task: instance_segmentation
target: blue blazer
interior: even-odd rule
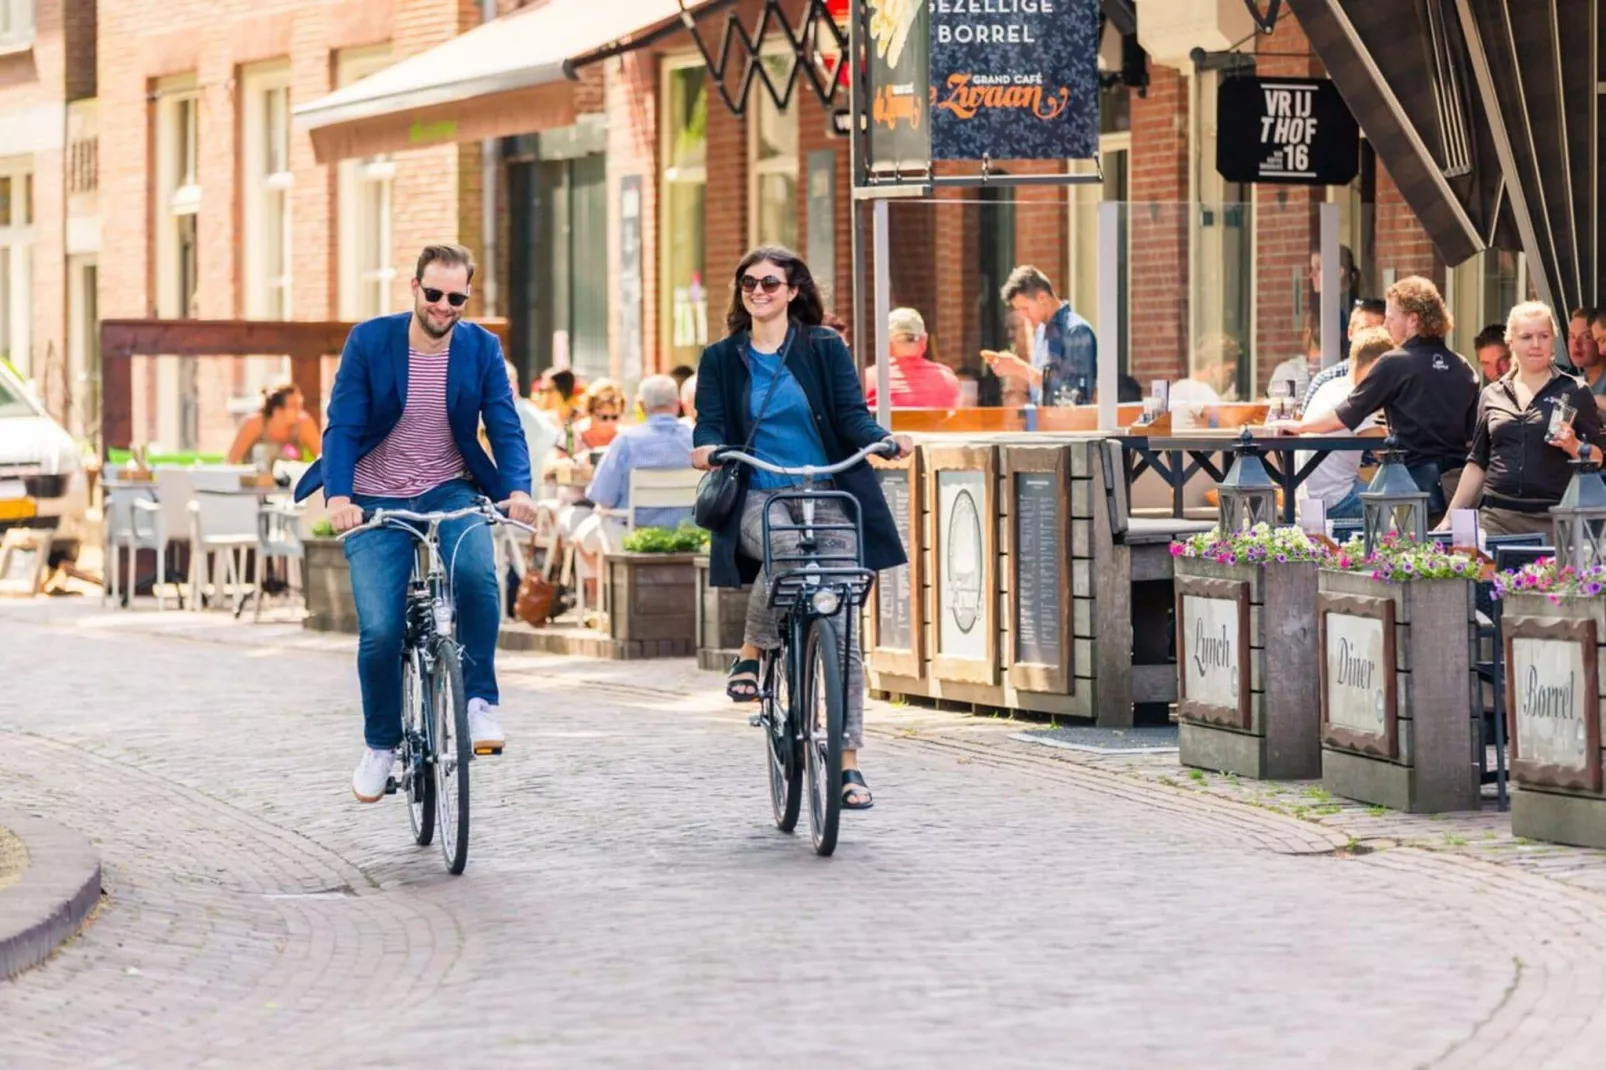
[[[372,319],[354,326],[344,347],[332,391],[322,457],[313,463],[294,490],[298,502],[322,487],[328,497],[351,497],[356,462],[379,445],[397,424],[405,406],[409,371],[408,334],[412,311]],[[453,330],[448,353],[447,388],[448,423],[473,482],[494,501],[504,501],[513,491],[531,491],[531,462],[497,337],[476,324],[460,321]],[[479,444],[478,432],[482,415],[496,463]]]

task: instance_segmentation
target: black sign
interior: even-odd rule
[[[1359,169],[1359,127],[1332,81],[1320,79],[1235,77],[1222,81],[1218,95],[1217,171],[1230,182],[1302,185],[1345,185],[1353,180]]]
[[[1014,492],[1015,556],[1013,563],[1015,591],[1015,662],[1059,666],[1062,660],[1064,609],[1061,605],[1062,549],[1064,545],[1059,507],[1060,497],[1057,479],[1053,473],[1017,473]]]
[[[1100,115],[1097,62],[1099,23],[1097,0],[930,0],[931,151],[935,160],[1092,158],[1097,152]]]
[[[932,155],[928,106],[929,84],[929,21],[927,0],[866,0],[870,8],[868,61],[871,96],[868,140],[868,167],[874,171],[925,170]]]
[[[878,647],[895,650],[914,650],[911,610],[910,567],[906,564],[880,573],[877,588]],[[900,541],[906,547],[910,545],[910,475],[907,469],[882,468],[875,472],[893,516]]]

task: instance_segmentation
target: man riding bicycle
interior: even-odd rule
[[[427,246],[419,256],[413,281],[414,311],[374,318],[354,327],[345,345],[332,391],[321,459],[313,464],[295,490],[298,501],[323,487],[332,526],[340,533],[362,525],[364,510],[397,509],[423,513],[464,509],[484,495],[503,504],[510,518],[528,524],[535,522],[529,455],[497,338],[479,326],[461,322],[475,268],[471,252],[458,244]],[[353,793],[360,802],[373,803],[385,794],[402,734],[402,649],[406,633],[405,604],[416,552],[413,538],[404,531],[382,527],[354,534],[345,544],[359,624],[358,669],[364,709],[366,749],[353,775]],[[498,694],[494,663],[501,609],[492,538],[482,519],[462,517],[440,525],[441,544],[454,591],[470,732],[476,753],[498,752],[506,741],[497,717]],[[495,462],[480,445],[478,433],[482,418]]]

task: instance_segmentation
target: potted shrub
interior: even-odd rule
[[[610,638],[623,641],[662,641],[673,648],[662,652],[690,656],[695,646],[697,592],[695,566],[697,555],[707,548],[708,533],[688,525],[673,530],[660,528],[638,528],[623,539],[623,552],[610,552],[603,558],[607,577],[602,598]]]
[[[1488,564],[1472,555],[1390,533],[1367,555],[1356,539],[1325,560],[1318,579],[1316,663],[1319,670],[1323,786],[1335,794],[1408,812],[1438,812],[1479,807],[1479,770],[1473,759],[1481,715],[1481,694],[1475,677],[1475,583],[1487,575]]]
[[[1313,539],[1298,528],[1261,525],[1224,536],[1219,528],[1173,543],[1180,760],[1182,764],[1257,778],[1314,778],[1321,768],[1317,673],[1311,652],[1316,643],[1317,568],[1334,552],[1330,541]]]
[[[1606,797],[1602,790],[1601,696],[1599,675],[1600,645],[1606,637],[1606,566],[1569,567],[1549,558],[1519,570],[1495,575],[1495,593],[1501,604],[1501,630],[1506,678],[1504,703],[1514,788],[1511,799],[1512,824],[1515,835],[1574,845],[1606,848]]]
[[[303,622],[305,629],[356,633],[358,628],[349,570],[342,543],[336,536],[328,518],[321,518],[313,524],[310,535],[304,540],[303,578],[307,614]]]

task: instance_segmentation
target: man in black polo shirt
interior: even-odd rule
[[[1286,433],[1327,433],[1346,428],[1352,431],[1377,410],[1383,409],[1389,430],[1404,453],[1404,461],[1418,487],[1429,494],[1429,513],[1436,517],[1445,511],[1465,461],[1475,425],[1479,378],[1467,362],[1443,343],[1452,323],[1441,295],[1430,279],[1414,276],[1397,281],[1386,293],[1385,325],[1400,346],[1379,358],[1370,374],[1332,414],[1273,426]]]

